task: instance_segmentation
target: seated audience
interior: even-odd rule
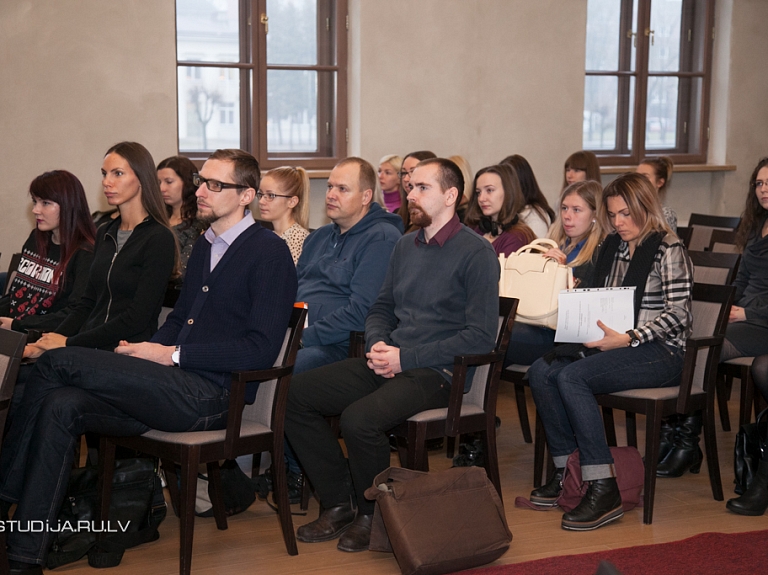
[[[306,542],[328,541],[341,536],[337,549],[348,552],[368,550],[374,503],[363,496],[377,474],[390,465],[390,447],[386,432],[421,410],[445,407],[449,398],[453,357],[458,354],[488,353],[494,346],[498,320],[498,263],[490,245],[460,223],[454,209],[463,189],[463,179],[458,166],[446,159],[432,159],[421,162],[409,176],[413,186],[408,196],[412,222],[421,227],[419,232],[406,235],[397,243],[381,290],[365,321],[367,358],[349,359],[297,375],[291,381],[286,419],[286,433],[321,501],[320,518],[298,528],[297,539]],[[348,462],[325,417],[338,414],[349,458]]]
[[[300,167],[296,168],[288,166],[271,169],[263,177],[256,195],[261,219],[272,223],[274,232],[287,242],[295,265],[302,252],[303,245],[308,235],[309,201],[310,182],[306,171]]]
[[[157,329],[158,317],[167,285],[178,259],[178,252],[175,236],[169,225],[166,210],[160,193],[155,165],[150,154],[140,143],[123,142],[110,147],[104,159],[102,169],[102,183],[108,203],[119,210],[120,216],[98,228],[93,260],[86,289],[78,304],[61,324],[25,350],[26,357],[38,357],[45,351],[66,346],[77,346],[113,350],[121,340],[136,342],[148,340]]]
[[[636,172],[645,175],[649,179],[656,189],[660,197],[663,197],[670,182],[673,174],[674,163],[672,159],[666,156],[651,158],[644,158],[637,167]],[[663,214],[673,232],[677,233],[677,216],[675,211],[671,208],[667,206],[663,206]]]
[[[400,207],[402,202],[400,187],[400,177],[399,173],[402,165],[402,160],[399,155],[391,154],[381,158],[378,169],[378,179],[383,196],[384,206],[389,213],[396,213]]]
[[[564,173],[563,189],[569,185],[576,182],[591,180],[601,183],[601,176],[599,163],[596,156],[593,152],[581,150],[570,155],[565,162]]]
[[[197,170],[195,166],[188,158],[181,156],[174,156],[164,159],[157,167],[157,174],[162,198],[165,203],[170,225],[175,233],[179,246],[179,258],[180,276],[176,283],[179,287],[183,279],[188,261],[194,244],[207,227],[202,221],[197,218],[197,199],[195,195],[197,188],[194,184],[193,177]]]
[[[736,290],[723,345],[720,360],[724,361],[740,357],[752,357],[768,354],[768,157],[761,159],[751,175],[745,208],[737,232],[736,242],[742,252],[742,256],[734,285]],[[672,448],[658,467],[657,475],[664,477],[677,477],[683,475],[686,470],[697,471],[704,457],[699,444],[702,425],[701,413],[677,421],[671,442]]]
[[[469,162],[462,155],[455,155],[447,158],[452,161],[458,166],[462,173],[464,180],[464,189],[456,209],[456,212],[461,222],[463,223],[470,200],[474,192],[472,187],[473,179],[473,174]]]
[[[550,231],[550,238],[557,242],[559,248],[549,250],[544,255],[572,268],[576,287],[589,287],[593,277],[599,246],[604,236],[601,225],[597,217],[597,209],[600,204],[602,191],[600,184],[594,181],[573,183],[561,192],[559,213]],[[512,364],[530,365],[553,348],[555,331],[544,327],[528,325],[519,321],[514,324],[505,361],[505,366]]]
[[[43,331],[54,331],[77,305],[85,289],[92,260],[96,229],[89,214],[85,193],[79,178],[62,169],[42,174],[33,180],[29,190],[36,227],[30,234],[22,249],[22,256],[7,295],[0,299],[0,327],[20,331],[34,330]]]
[[[420,161],[437,157],[432,151],[417,151],[407,154],[403,159],[400,174],[401,206],[398,211],[398,215],[402,218],[405,232],[409,233],[418,229],[418,226],[413,225],[410,220],[410,214],[407,200],[407,196],[410,191],[410,178],[415,167]]]
[[[528,372],[531,389],[545,432],[556,470],[551,481],[531,493],[531,502],[545,506],[553,506],[562,489],[561,482],[568,457],[578,448],[582,475],[589,486],[579,505],[563,516],[561,526],[567,530],[592,530],[619,519],[623,514],[621,496],[616,482],[612,456],[606,442],[601,412],[594,395],[636,388],[677,386],[682,372],[685,342],[691,331],[691,295],[693,282],[692,265],[683,244],[670,230],[663,216],[656,191],[644,176],[631,173],[620,176],[604,189],[598,216],[605,229],[613,229],[600,248],[592,284],[596,287],[635,287],[635,328],[621,334],[598,320],[597,324],[604,333],[604,338],[584,345],[572,344],[557,347],[552,353],[534,363]]]
[[[54,533],[28,528],[35,524],[55,525],[72,467],[75,441],[85,432],[122,436],[142,434],[151,428],[174,432],[223,429],[226,425],[231,371],[271,368],[281,348],[296,295],[296,275],[286,243],[256,223],[245,208],[252,201],[259,183],[259,165],[254,157],[239,150],[217,150],[200,169],[198,196],[199,216],[211,226],[202,241],[197,242],[189,260],[186,278],[176,308],[150,342],[132,344],[121,340],[115,353],[79,347],[50,350],[34,366],[20,412],[5,438],[0,460],[0,497],[5,513],[14,501],[18,504],[13,518],[21,528],[7,533],[8,554],[13,573],[39,574]],[[105,162],[105,185],[112,201],[119,195],[137,194],[134,168],[110,151]],[[154,176],[154,165],[148,157],[138,172]],[[245,401],[254,402],[257,384],[249,385]],[[164,214],[158,190],[156,211]],[[136,160],[124,147],[117,147],[121,153]],[[115,186],[113,180],[128,179],[128,183]],[[127,216],[121,202],[121,221]],[[165,228],[152,218],[153,225]]]
[[[473,187],[475,191],[469,205],[465,218],[465,224],[484,237],[491,243],[497,255],[509,255],[535,239],[535,234],[521,219],[519,215],[524,208],[525,202],[514,169],[507,165],[502,164],[483,168],[476,174]]]
[[[520,215],[521,219],[531,228],[537,238],[546,237],[550,226],[555,219],[555,214],[544,195],[541,191],[529,162],[521,155],[510,155],[500,163],[512,166],[517,175],[526,204]]]

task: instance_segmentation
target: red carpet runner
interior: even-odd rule
[[[562,556],[516,564],[495,566],[461,572],[466,575],[594,575],[601,560],[609,561],[624,575],[745,575],[768,574],[768,530],[733,534],[705,533],[683,540],[669,543],[639,546],[587,554]],[[514,543],[508,553],[514,553]]]

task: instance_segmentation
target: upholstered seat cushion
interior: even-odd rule
[[[157,430],[151,430],[143,434],[144,437],[154,440],[177,444],[192,445],[201,445],[219,442],[223,442],[225,439],[226,430],[201,431],[174,433],[176,432],[165,432]],[[269,428],[259,423],[243,420],[241,427],[241,432],[240,437],[245,437],[272,432]]]
[[[447,417],[447,408],[437,408],[439,409],[434,409],[423,411],[408,419],[408,421],[417,422],[426,422],[440,420],[445,420]],[[461,410],[461,417],[485,413],[481,407],[474,405],[469,405],[463,404]]]

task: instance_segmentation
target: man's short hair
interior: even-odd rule
[[[234,163],[233,177],[234,183],[258,190],[260,184],[261,174],[259,164],[256,158],[251,154],[243,150],[237,149],[217,149],[208,158],[208,160],[228,161]],[[238,195],[244,189],[237,189]]]
[[[348,164],[356,164],[359,168],[359,184],[361,192],[369,189],[375,191],[378,179],[377,176],[376,171],[368,161],[359,157],[348,157],[337,163],[335,167],[341,167]]]
[[[438,182],[440,185],[443,193],[454,186],[457,190],[459,195],[463,194],[464,186],[464,178],[460,169],[456,163],[448,159],[442,158],[433,158],[420,161],[416,168],[429,165],[438,165]],[[457,196],[457,206],[459,200]]]

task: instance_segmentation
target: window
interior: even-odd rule
[[[583,120],[583,147],[595,152],[603,165],[635,164],[647,155],[670,155],[678,163],[706,163],[709,116],[709,97],[713,25],[713,0],[588,0],[585,92]]]
[[[193,159],[205,159],[211,150],[238,147],[252,152],[263,166],[270,167],[290,163],[318,169],[331,167],[346,154],[346,71],[347,15],[346,0],[176,0],[177,42],[179,151]]]

